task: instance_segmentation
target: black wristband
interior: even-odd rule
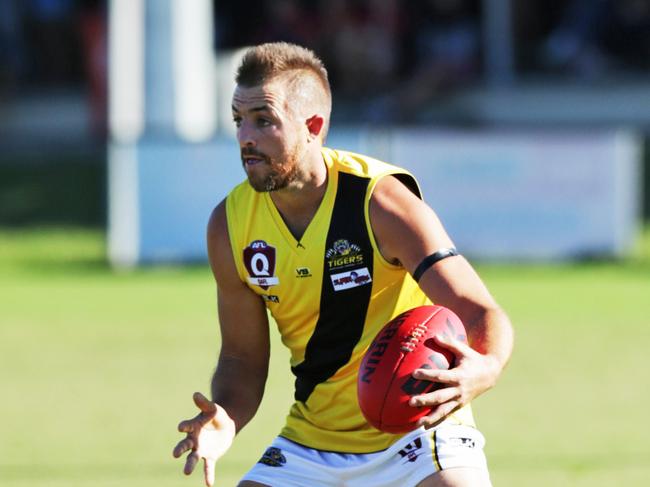
[[[415,281],[418,282],[425,271],[433,265],[438,262],[448,257],[459,255],[456,249],[452,247],[453,248],[443,248],[428,256],[423,259],[414,271],[412,276]]]

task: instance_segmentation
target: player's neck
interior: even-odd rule
[[[316,158],[307,166],[305,171],[299,175],[299,178],[288,187],[278,191],[271,192],[270,196],[288,228],[296,239],[300,240],[315,215],[326,192],[328,181],[327,168],[319,152]]]

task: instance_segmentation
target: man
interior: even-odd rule
[[[250,48],[239,67],[232,109],[247,180],[235,188],[214,210],[208,225],[209,260],[217,283],[222,346],[212,383],[212,402],[197,392],[193,399],[201,411],[195,418],[180,423],[179,430],[188,434],[173,451],[176,458],[190,450],[184,470],[189,475],[202,457],[207,485],[214,484],[214,462],[228,449],[236,434],[254,415],[263,395],[269,360],[269,325],[266,310],[270,311],[291,354],[291,368],[295,376],[295,402],[280,434],[239,486],[490,486],[480,433],[474,426],[469,404],[472,399],[493,386],[509,358],[512,346],[512,331],[508,318],[494,301],[471,266],[456,250],[432,209],[421,200],[416,180],[404,170],[361,155],[323,148],[332,106],[327,74],[320,60],[310,51],[284,42]],[[454,340],[438,340],[456,355],[456,367],[447,371],[416,369],[413,377],[442,383],[446,387],[410,399],[413,406],[433,406],[432,413],[421,420],[421,427],[405,435],[386,434],[373,428],[362,418],[356,398],[356,379],[360,361],[372,339],[385,323],[404,310],[433,301],[456,311],[466,326],[470,346]],[[355,273],[354,286],[336,284]]]

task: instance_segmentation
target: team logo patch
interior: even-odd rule
[[[340,291],[356,287],[370,283],[372,281],[368,268],[364,267],[359,269],[330,275],[335,292],[336,291]]]
[[[359,246],[350,242],[345,239],[338,239],[333,244],[331,248],[327,250],[325,255],[329,271],[337,269],[363,264],[364,260],[363,255]]]
[[[261,295],[264,301],[272,303],[279,303],[280,301],[279,297],[276,295],[269,295],[263,294]]]
[[[402,449],[398,452],[401,457],[406,459],[409,462],[415,462],[420,454],[422,453],[420,450],[422,446],[422,442],[421,438],[415,438],[413,442],[409,443]]]
[[[276,251],[275,247],[268,245],[264,240],[256,240],[243,250],[243,256],[244,264],[249,274],[248,281],[250,284],[258,286],[265,290],[272,286],[280,284],[278,277],[274,276],[276,261]]]
[[[275,447],[269,447],[258,462],[268,466],[275,467],[282,467],[286,463],[286,459],[279,448]]]

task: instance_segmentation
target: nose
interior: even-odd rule
[[[256,142],[253,131],[249,124],[243,123],[238,127],[237,136],[239,143],[241,147],[254,147],[256,144]]]

